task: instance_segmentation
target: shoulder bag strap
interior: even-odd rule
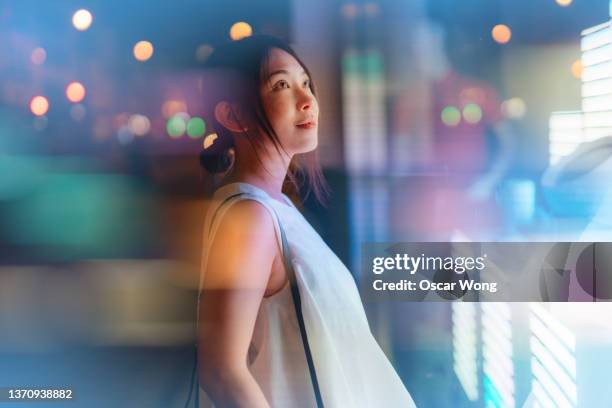
[[[303,344],[307,361],[314,392],[318,408],[323,408],[323,404],[316,372],[309,344],[301,307],[301,299],[293,265],[291,261],[291,254],[284,230],[279,219],[279,225],[282,241],[284,265],[290,282],[293,301],[296,313]]]

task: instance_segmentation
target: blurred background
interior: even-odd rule
[[[358,279],[361,243],[392,241],[608,241],[612,224],[611,163],[612,147],[612,37],[609,0],[381,0],[377,1],[301,0],[52,1],[6,0],[0,4],[0,387],[72,387],[76,401],[66,406],[122,406],[179,407],[187,401],[194,358],[194,319],[205,193],[197,156],[211,132],[202,117],[204,88],[202,67],[216,44],[261,32],[287,39],[309,67],[316,83],[321,107],[319,155],[333,193],[326,208],[307,198],[304,214]],[[515,407],[528,400],[536,406],[602,407],[611,405],[612,324],[610,303],[552,304],[500,303],[394,303],[365,303],[373,331],[419,407]]]

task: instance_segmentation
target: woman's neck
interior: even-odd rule
[[[257,158],[253,159],[236,161],[231,171],[223,181],[223,185],[235,182],[241,182],[251,184],[263,190],[273,198],[282,200],[282,188],[288,169],[288,164],[283,163],[280,157],[276,160],[265,160],[269,158],[262,157],[260,162]],[[265,162],[265,168],[262,162]]]

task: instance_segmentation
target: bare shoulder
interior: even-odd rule
[[[264,229],[273,232],[274,223],[270,211],[261,203],[252,199],[243,199],[231,205],[231,206],[224,216],[224,220],[221,221],[221,225],[226,224],[226,225],[245,230],[246,233],[253,228],[264,227]]]
[[[206,274],[208,283],[214,286],[221,283],[225,286],[235,287],[245,285],[265,288],[269,278],[272,264],[277,253],[277,245],[272,215],[264,205],[254,200],[246,199],[232,204],[220,220],[218,229],[210,246],[209,260]]]

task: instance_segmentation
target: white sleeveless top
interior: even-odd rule
[[[279,247],[283,250],[278,222],[282,224],[290,250],[302,304],[302,312],[323,401],[326,408],[343,407],[415,407],[414,402],[392,366],[371,333],[354,279],[348,270],[285,195],[285,204],[272,198],[263,190],[248,183],[231,183],[218,189],[208,210],[204,227],[204,250],[200,280],[201,291],[207,262],[207,250],[224,214],[233,203],[246,199],[257,200],[270,211],[274,221]],[[287,283],[280,291],[262,300],[255,326],[249,354],[249,369],[272,407],[316,407],[316,403],[289,284]],[[203,391],[200,391],[201,408],[211,406]],[[229,200],[217,211],[223,200],[237,193],[245,193]],[[216,212],[214,222],[210,226],[212,215]]]

